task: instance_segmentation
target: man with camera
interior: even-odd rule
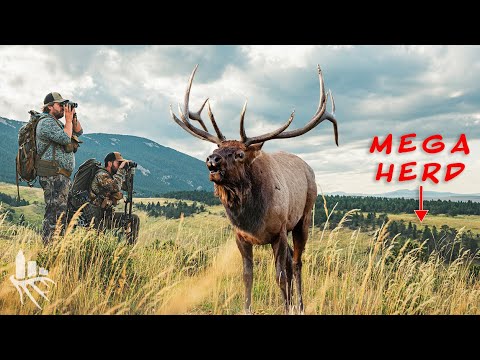
[[[45,245],[48,244],[55,229],[58,219],[62,216],[63,230],[66,223],[67,199],[69,188],[71,184],[70,177],[75,165],[75,154],[81,142],[77,137],[84,133],[75,111],[77,104],[65,99],[57,92],[51,92],[45,96],[41,117],[36,127],[36,138],[37,156],[35,163],[40,184],[44,191],[45,211],[42,229],[42,239]],[[65,115],[65,125],[59,120]]]
[[[140,220],[137,215],[133,214],[115,213],[115,207],[123,197],[122,190],[129,191],[130,198],[133,191],[133,172],[137,164],[132,161],[124,159],[119,152],[112,152],[107,154],[104,160],[105,167],[100,169],[96,172],[90,186],[89,203],[83,210],[83,219],[89,224],[94,218],[94,227],[102,231],[106,229],[127,228],[126,235],[127,242],[134,243],[138,237],[139,225]],[[131,197],[129,200],[131,206]]]

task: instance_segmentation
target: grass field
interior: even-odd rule
[[[241,257],[235,243],[233,229],[224,215],[222,207],[206,207],[211,211],[180,219],[150,218],[143,212],[138,212],[141,222],[139,242],[133,246],[118,241],[112,233],[98,234],[92,229],[69,229],[50,246],[45,248],[41,243],[39,234],[31,228],[13,225],[0,218],[0,314],[243,314],[243,286]],[[470,260],[465,256],[448,265],[433,255],[425,262],[418,260],[419,247],[403,249],[397,257],[392,257],[392,248],[385,243],[385,229],[377,230],[374,234],[345,229],[343,222],[334,230],[313,229],[303,257],[303,278],[305,314],[480,314],[480,282],[468,267]],[[271,246],[254,247],[253,313],[258,314],[283,314],[280,291],[275,279],[275,268]],[[49,270],[49,277],[56,282],[47,292],[48,301],[31,292],[42,308],[38,309],[28,298],[22,306],[17,291],[8,278],[15,273],[15,257],[21,248],[26,258]],[[28,201],[41,201],[41,189],[20,189]],[[462,220],[458,216],[456,228],[478,226],[479,217]],[[0,184],[0,192],[14,195],[15,186]],[[38,284],[39,288],[46,289],[46,285]],[[155,202],[161,199],[142,199]],[[335,204],[327,204],[330,211]],[[446,225],[455,226],[449,220]]]

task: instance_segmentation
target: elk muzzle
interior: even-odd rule
[[[224,173],[221,169],[221,165],[223,161],[223,159],[220,155],[216,154],[212,154],[207,157],[206,162],[207,167],[210,171],[209,180],[215,182],[219,182],[222,180]]]

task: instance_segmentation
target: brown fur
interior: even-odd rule
[[[225,141],[210,156],[222,158],[218,168],[209,168],[225,172],[223,178],[215,183],[215,195],[219,197],[226,210],[227,216],[234,226],[237,234],[237,243],[242,254],[248,254],[250,245],[262,245],[271,244],[274,249],[277,265],[277,276],[285,298],[287,309],[291,304],[292,281],[294,272],[300,283],[301,257],[308,235],[308,229],[311,219],[311,213],[317,194],[314,171],[302,159],[295,155],[283,152],[270,154],[261,150],[261,145],[257,144],[246,148],[243,143],[236,141]],[[286,240],[289,231],[294,233],[294,251],[289,247]],[[247,256],[244,260],[244,270],[250,275],[250,264]],[[243,161],[235,160],[236,156],[243,150],[244,154]],[[250,299],[246,299],[246,311],[250,310]],[[300,308],[304,308],[299,292]],[[246,280],[247,289],[250,280]],[[251,293],[251,288],[245,290]]]
[[[189,110],[190,92],[197,65],[191,74],[185,95],[184,110],[180,120],[171,110],[172,119],[181,127],[190,134],[201,139],[217,144],[218,148],[207,159],[206,164],[210,172],[209,179],[215,183],[215,195],[219,197],[225,208],[228,217],[236,230],[236,242],[243,259],[243,273],[245,288],[245,310],[250,313],[253,276],[253,244],[260,245],[271,244],[275,256],[276,277],[284,298],[286,311],[290,309],[293,287],[293,279],[295,278],[299,309],[303,312],[303,305],[301,283],[302,256],[308,236],[308,230],[311,220],[311,211],[317,196],[317,192],[314,173],[310,166],[297,156],[283,152],[271,154],[261,151],[264,142],[274,139],[297,137],[306,133],[325,120],[331,121],[334,126],[335,141],[338,147],[338,137],[337,122],[334,116],[326,111],[326,100],[322,73],[319,64],[318,69],[320,88],[319,105],[317,111],[307,124],[301,128],[289,131],[285,131],[292,121],[294,112],[284,125],[272,132],[254,137],[247,137],[244,126],[246,102],[240,116],[240,133],[241,141],[227,140],[218,127],[209,104],[207,111],[217,136],[209,133],[200,115],[208,100],[208,98],[196,113]],[[287,237],[292,231],[293,251],[288,244]],[[191,124],[190,120],[198,120],[204,131]],[[335,110],[333,95],[330,91],[333,114]]]
[[[233,212],[244,213],[246,219],[250,220],[255,214],[245,213],[243,206],[249,201],[255,202],[257,206],[267,210],[262,215],[262,226],[250,233],[242,223],[234,224],[238,230],[249,234],[249,237],[256,237],[256,243],[267,244],[271,242],[274,235],[278,233],[283,223],[285,223],[287,232],[291,232],[303,216],[309,215],[317,195],[317,192],[314,173],[310,166],[297,156],[283,152],[271,154],[256,149],[246,157],[245,164],[235,164],[233,160],[228,159],[228,154],[238,149],[231,143],[242,144],[238,142],[229,141],[227,147],[222,146],[213,152],[222,156],[227,163],[226,177],[223,182],[215,184],[215,193],[221,200],[229,215]],[[256,198],[252,196],[252,187],[255,187]],[[226,147],[226,151],[220,151]]]

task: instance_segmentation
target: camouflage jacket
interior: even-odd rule
[[[75,157],[73,152],[66,153],[63,145],[71,144],[71,139],[64,131],[64,124],[57,120],[51,115],[47,113],[42,113],[42,117],[37,124],[36,133],[36,139],[37,153],[42,154],[48,146],[48,148],[41,158],[43,160],[53,161],[53,148],[55,145],[55,160],[58,161],[60,167],[72,172],[75,167]],[[78,133],[73,130],[72,134],[78,136],[83,135],[83,129]]]
[[[123,195],[121,191],[125,186],[125,168],[119,169],[115,175],[111,175],[104,167],[96,172],[90,187],[90,195],[91,203],[97,206],[99,206],[105,209],[117,205],[118,201],[122,199]]]

